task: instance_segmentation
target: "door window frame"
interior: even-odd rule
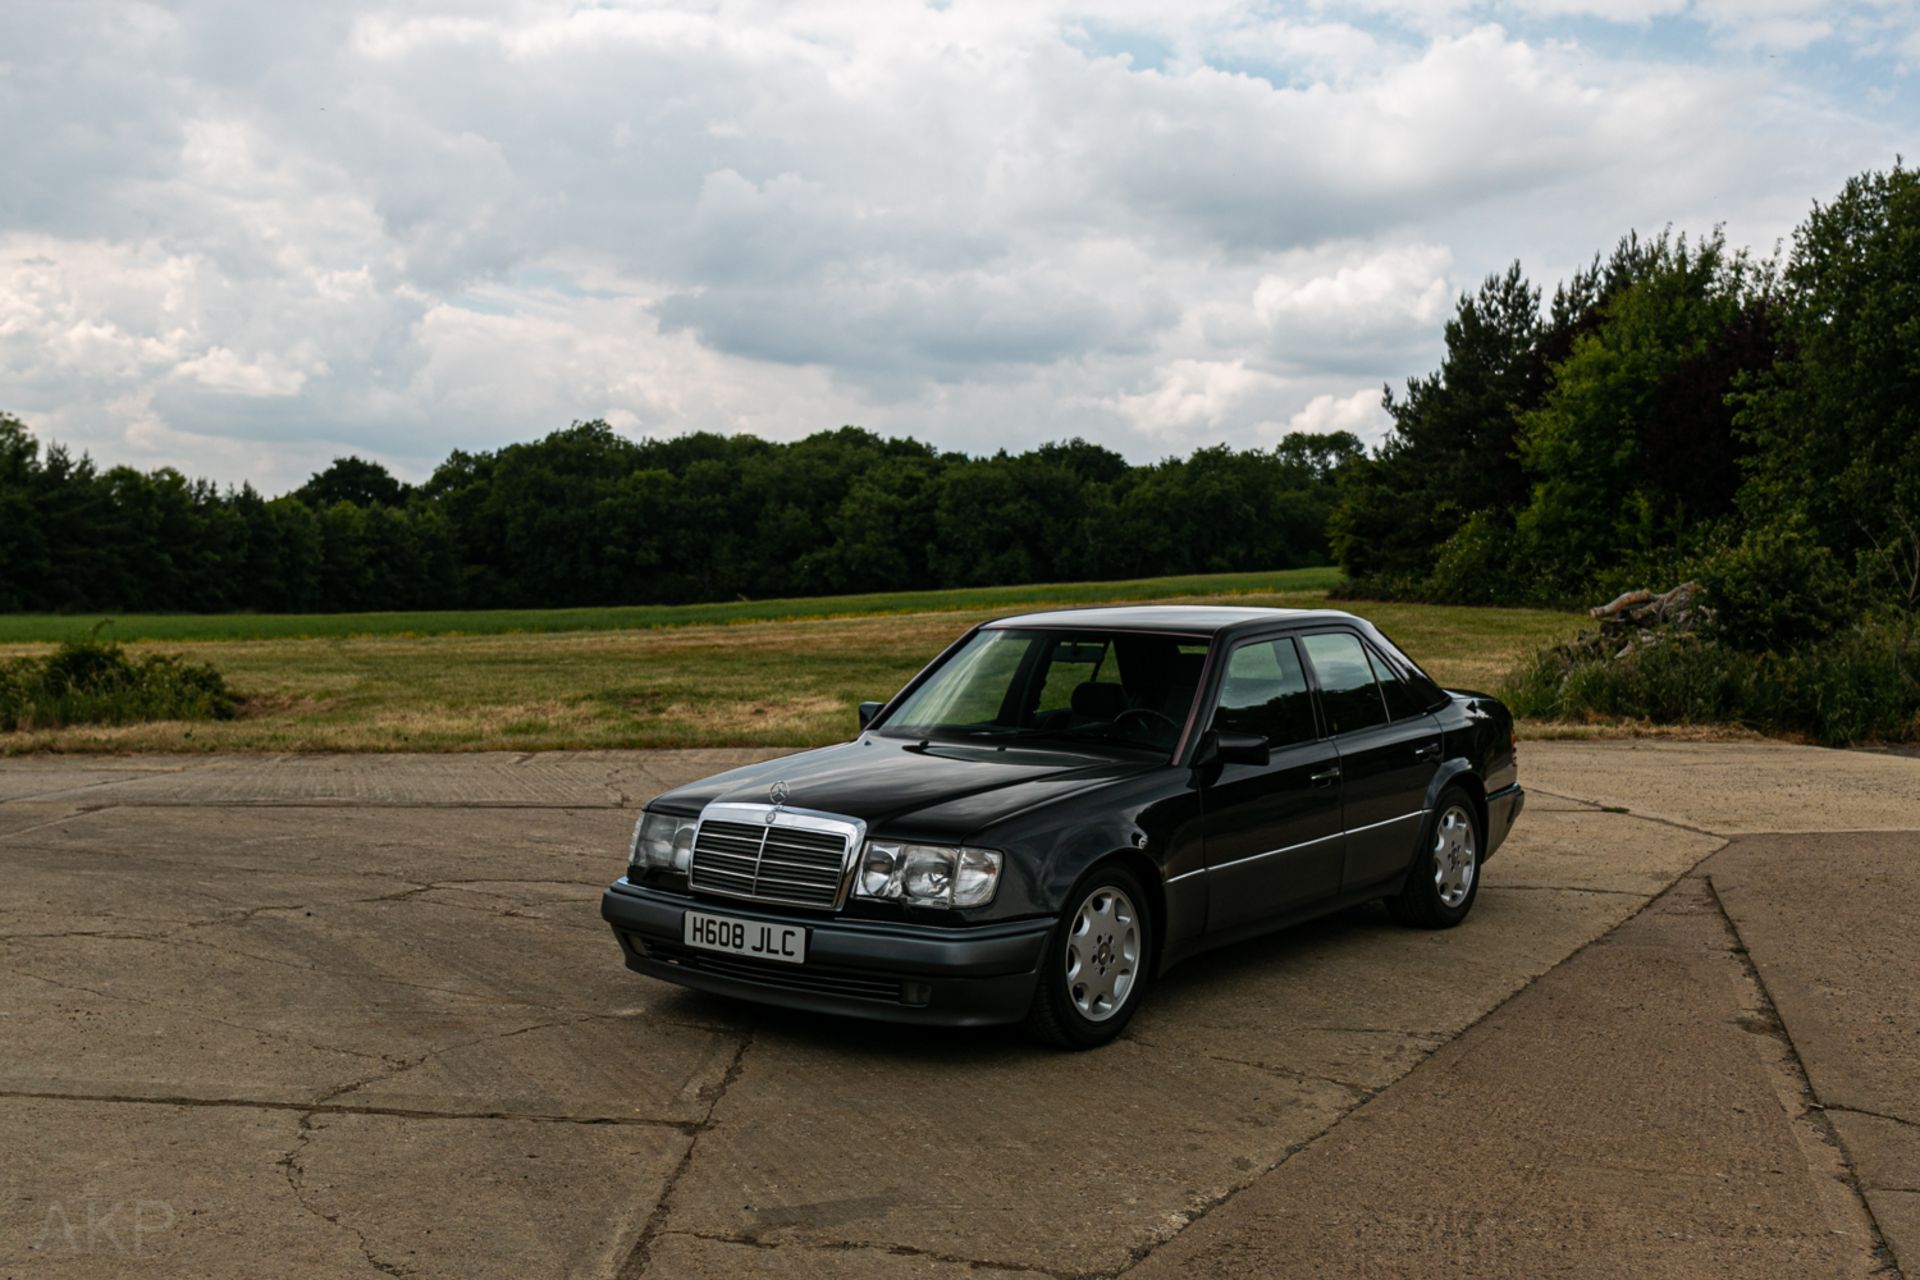
[[[1314,723],[1315,735],[1310,738],[1284,744],[1270,744],[1271,749],[1277,752],[1328,740],[1331,735],[1311,666],[1300,640],[1301,632],[1287,630],[1250,636],[1231,642],[1222,649],[1218,665],[1218,678],[1212,681],[1206,700],[1204,726],[1196,741],[1215,730],[1217,716],[1220,710],[1219,697],[1224,688],[1228,670],[1233,656],[1238,650],[1257,644],[1287,642],[1293,645],[1295,656],[1304,680]]]
[[[1299,650],[1313,690],[1325,737],[1335,742],[1357,735],[1404,722],[1394,719],[1387,703],[1384,689],[1380,687],[1378,674],[1373,671],[1372,646],[1365,635],[1356,628],[1337,624],[1306,627],[1293,633],[1299,642]],[[1333,732],[1330,718],[1323,705],[1323,695],[1318,676],[1304,642],[1307,637],[1328,634],[1352,637],[1359,645],[1375,684],[1383,719],[1373,724],[1341,732]]]

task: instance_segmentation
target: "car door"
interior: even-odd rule
[[[1391,879],[1408,868],[1420,833],[1428,789],[1440,763],[1441,735],[1437,719],[1417,706],[1410,692],[1396,685],[1391,706],[1375,669],[1391,674],[1355,632],[1328,629],[1301,638],[1340,765],[1344,859],[1342,892],[1354,892]]]
[[[1241,642],[1227,654],[1208,729],[1257,734],[1268,739],[1270,758],[1267,765],[1217,763],[1202,780],[1202,827],[1208,873],[1208,931],[1229,931],[1296,912],[1338,893],[1342,874],[1339,762],[1335,749],[1319,730],[1305,668],[1293,639],[1284,637]]]

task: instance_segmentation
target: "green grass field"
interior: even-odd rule
[[[1277,573],[645,609],[498,614],[357,615],[303,620],[264,617],[129,619],[115,633],[132,650],[176,652],[217,666],[247,702],[242,716],[232,721],[88,727],[0,735],[0,755],[52,750],[109,752],[523,750],[741,745],[806,746],[850,738],[858,701],[888,696],[962,630],[983,617],[1050,605],[1143,600],[1323,608],[1334,570]],[[1573,634],[1585,617],[1548,611],[1369,603],[1355,604],[1445,684],[1486,689],[1538,645]],[[82,620],[8,618],[0,655],[39,652]]]
[[[104,622],[103,636],[121,641],[201,641],[559,633],[947,611],[1022,610],[1037,604],[1063,605],[1187,596],[1290,593],[1330,589],[1340,581],[1340,571],[1331,567],[1104,582],[1051,584],[693,604],[598,608],[264,615],[0,615],[0,646],[82,639]]]

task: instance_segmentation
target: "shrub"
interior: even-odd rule
[[[1701,561],[1696,573],[1715,612],[1714,637],[1734,648],[1751,652],[1782,651],[1832,635],[1847,613],[1847,577],[1832,550],[1813,541],[1801,527],[1789,525],[1748,529],[1737,543],[1720,545]]]
[[[1584,721],[1623,719],[1672,724],[1733,724],[1764,732],[1794,734],[1837,747],[1865,740],[1920,740],[1920,646],[1907,644],[1896,626],[1866,624],[1784,652],[1750,652],[1709,639],[1682,636],[1614,658],[1565,644],[1544,650],[1507,680],[1501,694],[1517,715],[1537,719]]]
[[[1515,536],[1510,524],[1495,512],[1483,511],[1470,515],[1439,548],[1432,573],[1421,590],[1424,598],[1468,604],[1498,604],[1525,597],[1533,584],[1512,581],[1520,558],[1516,555]]]
[[[239,702],[216,669],[171,655],[149,655],[135,660],[117,644],[90,639],[65,643],[45,658],[20,658],[0,665],[0,731],[54,728],[74,724],[121,724],[160,720],[232,718]]]

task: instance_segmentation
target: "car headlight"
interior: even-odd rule
[[[947,908],[981,906],[993,900],[1004,857],[999,851],[875,841],[869,841],[863,849],[855,887],[859,897],[898,900],[911,905]]]
[[[688,871],[698,819],[645,811],[636,823],[629,858],[630,864],[644,870],[669,870],[683,874]]]

